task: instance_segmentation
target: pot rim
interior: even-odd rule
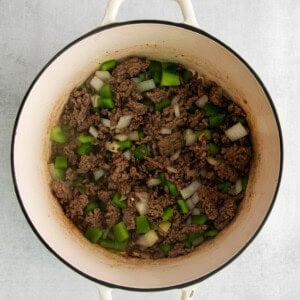
[[[264,84],[257,74],[245,60],[230,47],[212,35],[198,28],[182,23],[177,23],[168,21],[154,20],[149,19],[145,20],[136,20],[112,23],[107,25],[98,27],[74,40],[63,48],[52,57],[36,76],[26,92],[18,110],[15,121],[12,134],[10,158],[12,177],[15,191],[19,204],[28,223],[35,234],[45,247],[58,259],[74,271],[88,279],[105,286],[112,288],[141,292],[162,291],[174,289],[181,289],[199,283],[221,270],[232,262],[244,251],[257,236],[264,225],[270,214],[274,205],[278,192],[282,177],[283,163],[283,140],[281,127],[276,109],[272,99]],[[269,102],[276,122],[279,136],[280,146],[280,166],[278,176],[278,180],[272,201],[268,210],[265,216],[257,230],[245,245],[232,257],[226,262],[216,269],[206,275],[191,281],[181,284],[157,288],[143,288],[123,286],[103,281],[88,274],[76,268],[61,256],[55,252],[43,237],[39,233],[37,228],[33,225],[24,205],[20,194],[18,188],[16,177],[14,162],[14,151],[16,132],[21,114],[25,103],[32,89],[40,77],[55,60],[64,52],[80,41],[92,35],[108,29],[115,28],[133,24],[156,24],[169,25],[181,28],[195,32],[208,38],[219,44],[238,58],[242,64],[244,64],[255,78],[263,90]]]

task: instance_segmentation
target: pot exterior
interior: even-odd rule
[[[230,49],[207,34],[190,26],[158,21],[138,21],[110,25],[97,29],[69,45],[52,60],[39,75],[29,90],[20,109],[15,127],[12,149],[12,163],[15,187],[22,207],[27,218],[37,234],[52,252],[75,270],[91,279],[108,285],[131,289],[160,289],[173,288],[197,282],[218,270],[239,254],[258,232],[270,210],[278,188],[281,174],[282,154],[281,134],[276,114],[270,98],[259,79],[246,63]],[[83,81],[94,71],[99,62],[112,58],[117,59],[132,55],[145,56],[156,59],[178,62],[217,82],[241,105],[248,115],[255,152],[246,196],[234,221],[219,234],[218,238],[205,243],[189,255],[172,259],[162,259],[157,261],[128,258],[107,251],[96,245],[90,244],[75,227],[67,219],[58,203],[51,193],[49,185],[50,179],[47,168],[50,149],[49,133],[51,128],[57,121],[62,108],[72,89]]]

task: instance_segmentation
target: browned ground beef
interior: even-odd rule
[[[203,241],[215,235],[232,221],[244,196],[253,151],[245,112],[223,92],[222,88],[213,82],[208,82],[194,73],[189,79],[184,77],[185,68],[177,64],[175,72],[179,76],[180,86],[161,86],[157,83],[156,88],[141,93],[132,77],[142,76],[151,78],[151,67],[153,63],[149,59],[134,57],[118,62],[111,72],[111,78],[107,80],[113,96],[114,108],[95,108],[92,104],[92,99],[96,92],[90,84],[91,77],[80,87],[73,90],[63,110],[59,124],[69,139],[63,143],[52,143],[52,152],[49,163],[54,163],[56,156],[63,156],[68,160],[62,176],[56,176],[51,183],[51,189],[61,205],[67,217],[84,233],[91,227],[106,232],[100,240],[114,240],[113,227],[123,221],[129,234],[124,251],[129,256],[145,258],[175,257],[189,253]],[[147,195],[144,214],[157,238],[152,246],[142,246],[138,242],[143,234],[137,234],[136,218],[140,215],[141,194]],[[224,132],[238,122],[242,124],[249,134],[232,142]],[[130,140],[131,133],[135,135],[127,149],[113,151],[106,142],[118,144],[116,134],[126,135],[125,139]],[[84,144],[77,138],[82,134],[88,135],[92,127],[97,134],[97,138],[89,142],[90,150],[85,153],[79,153],[78,149]],[[190,199],[184,199],[188,211],[183,211],[177,201],[184,198],[180,191],[195,182],[199,184]],[[127,127],[118,129],[115,127],[123,115],[130,115],[131,119]],[[173,210],[172,216],[166,221],[169,226],[167,230],[162,230],[163,215],[167,208]],[[121,207],[111,201],[117,191],[126,207]],[[211,123],[215,114],[224,116],[221,123],[216,126]],[[167,99],[174,100],[161,110],[154,106]],[[204,95],[209,101],[204,107],[199,107],[198,99]],[[187,129],[191,131],[194,139],[191,143],[187,141]],[[209,106],[216,111],[212,114],[206,111]],[[102,177],[96,179],[95,174],[101,170]],[[148,186],[150,179],[157,182],[152,186]],[[171,130],[166,134],[162,134],[162,128]],[[138,153],[140,149],[145,149],[141,158]],[[87,210],[90,204],[96,204],[92,209]],[[200,216],[204,221],[195,221]],[[109,127],[103,120],[110,121]]]

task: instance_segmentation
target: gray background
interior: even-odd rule
[[[299,160],[300,60],[300,1],[294,0],[200,0],[193,0],[196,13],[201,28],[219,38],[241,54],[257,72],[266,85],[276,105],[282,126],[285,149],[285,165],[281,188],[271,215],[260,234],[239,258],[220,272],[200,284],[194,299],[300,299],[300,237]],[[98,299],[97,291],[93,283],[73,272],[59,261],[41,244],[28,225],[21,211],[14,192],[10,171],[10,143],[12,128],[17,110],[28,87],[37,73],[55,53],[71,41],[99,25],[107,1],[95,0],[0,0],[0,177],[0,299]],[[119,16],[119,20],[150,18],[180,21],[181,17],[177,4],[166,0],[129,0],[122,6]],[[114,291],[114,299],[179,299],[179,291],[174,291],[148,294],[120,291]]]

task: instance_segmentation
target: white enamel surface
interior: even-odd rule
[[[221,266],[243,248],[260,226],[271,204],[277,183],[280,163],[279,138],[275,119],[265,93],[249,70],[232,53],[208,38],[192,31],[171,25],[153,24],[133,24],[104,30],[94,34],[77,43],[60,55],[45,71],[33,87],[23,108],[16,133],[14,159],[17,185],[26,211],[36,229],[49,246],[61,257],[76,268],[94,278],[122,286],[144,288],[156,288],[172,286],[191,281],[204,276]],[[226,89],[243,107],[250,116],[256,155],[250,179],[247,196],[235,221],[212,242],[206,243],[191,255],[171,260],[149,261],[142,261],[131,259],[123,259],[87,242],[67,220],[49,190],[49,178],[47,172],[47,159],[50,144],[48,140],[50,126],[57,121],[59,111],[66,100],[69,92],[95,70],[99,61],[111,58],[120,58],[129,55],[141,55],[159,59],[178,61],[214,79]]]

